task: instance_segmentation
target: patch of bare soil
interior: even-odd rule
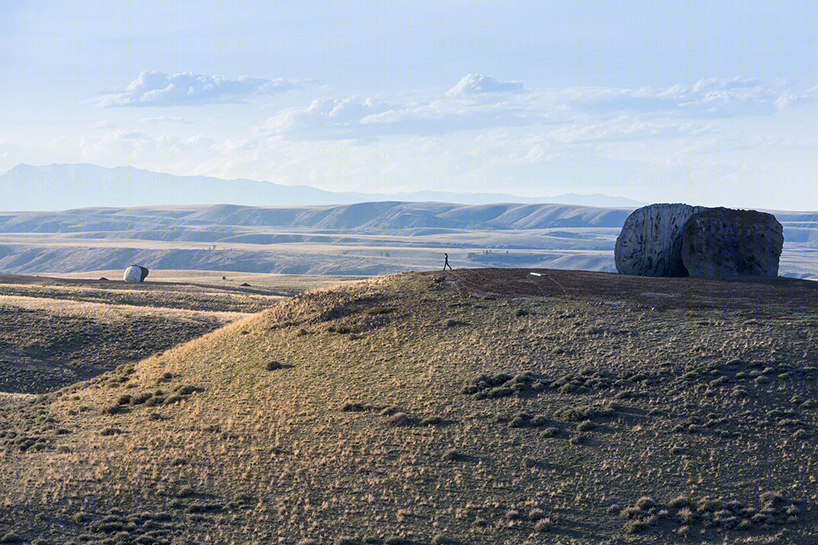
[[[818,310],[818,282],[790,278],[742,277],[717,279],[640,277],[600,272],[545,269],[465,269],[436,274],[436,280],[445,285],[454,286],[463,293],[483,296],[490,295],[505,297],[553,297],[637,306],[659,309],[715,309],[774,312],[813,312]]]

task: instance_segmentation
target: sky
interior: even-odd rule
[[[816,34],[818,5],[812,0],[797,1],[467,0],[279,1],[217,0],[2,0],[0,8],[0,173],[20,164],[91,163],[107,167],[130,166],[166,173],[253,179],[339,191],[392,192],[419,191],[498,192],[524,196],[603,193],[646,202],[673,202],[742,208],[818,210]]]

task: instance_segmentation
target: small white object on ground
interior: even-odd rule
[[[143,281],[148,274],[148,269],[137,265],[130,265],[125,271],[123,279],[125,282],[132,283],[139,283]]]

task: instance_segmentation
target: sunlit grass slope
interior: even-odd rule
[[[52,543],[410,543],[772,543],[817,537],[816,364],[818,357],[818,315],[771,316],[720,311],[661,311],[556,299],[475,298],[464,295],[431,273],[411,273],[307,293],[152,358],[30,402],[0,408],[0,536]]]

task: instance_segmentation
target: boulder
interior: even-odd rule
[[[616,241],[615,250],[615,262],[617,270],[621,274],[658,277],[669,276],[678,277],[687,275],[681,256],[682,236],[684,227],[690,217],[706,208],[677,203],[672,204],[654,204],[635,210],[626,220]]]
[[[124,281],[130,283],[138,283],[143,281],[148,275],[149,271],[147,268],[136,265],[131,265],[125,270],[124,277]]]
[[[735,210],[724,208],[714,208],[697,212],[689,218],[684,226],[681,253],[682,261],[690,276],[699,277],[718,277],[752,275],[776,277],[778,273],[779,261],[783,246],[783,227],[772,214],[748,210]]]

